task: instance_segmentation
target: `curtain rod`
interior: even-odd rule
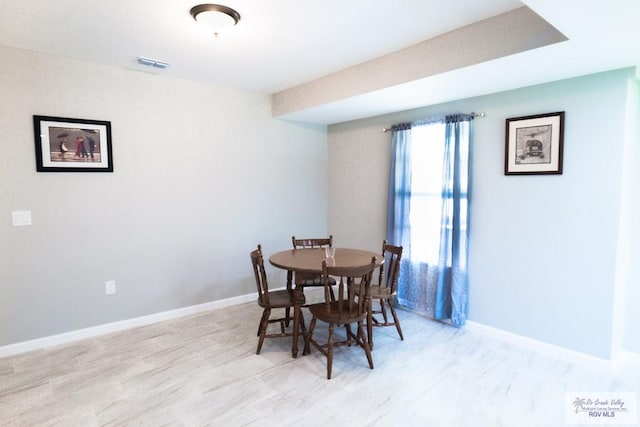
[[[439,121],[445,119],[446,116],[442,116],[438,117],[434,117],[426,120],[429,122],[434,121],[432,122]],[[484,117],[487,115],[483,112],[479,113],[471,112],[469,115],[473,117]],[[388,128],[383,128],[382,131],[386,133],[387,132],[392,130],[391,126]]]

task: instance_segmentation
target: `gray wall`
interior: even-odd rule
[[[116,321],[255,292],[248,253],[260,242],[267,253],[290,247],[290,236],[327,233],[326,166],[326,127],[282,122],[271,117],[269,96],[121,69],[117,69],[0,47],[0,290],[0,346]],[[32,116],[36,114],[112,121],[114,173],[36,173]],[[12,210],[32,210],[33,226],[11,227]],[[105,296],[106,280],[116,280],[117,294]],[[295,164],[311,165],[300,179]],[[277,278],[284,278],[278,271],[271,272]]]
[[[624,325],[614,320],[617,310],[624,310],[624,303],[615,300],[621,290],[637,296],[638,282],[621,281],[620,272],[631,270],[629,263],[619,263],[619,236],[631,232],[629,226],[621,227],[619,220],[622,212],[621,191],[624,181],[622,170],[625,145],[637,145],[637,138],[631,141],[625,130],[633,117],[627,117],[629,95],[628,82],[634,78],[633,70],[626,69],[530,87],[373,118],[329,126],[329,228],[342,244],[378,249],[384,236],[391,134],[380,130],[394,123],[457,112],[483,111],[488,116],[476,120],[474,126],[470,260],[470,320],[527,337],[604,358],[612,357],[612,339],[622,340]],[[505,118],[556,111],[566,111],[564,161],[564,175],[505,176],[503,172]],[[627,331],[638,329],[637,317],[627,316]],[[637,245],[628,249],[631,255],[639,256]],[[640,189],[630,189],[637,199]]]

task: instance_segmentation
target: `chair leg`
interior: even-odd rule
[[[389,307],[393,316],[395,325],[401,340],[403,340],[403,335],[398,317],[397,316],[393,303],[390,301],[388,301]]]
[[[302,311],[300,311],[299,319],[300,329],[301,333],[302,333],[303,340],[305,343],[305,347],[306,345],[306,337],[307,333],[306,332],[306,328],[304,318]],[[304,352],[304,348],[303,350],[303,354],[305,354]]]
[[[367,337],[370,349],[373,349],[373,344],[374,346],[373,339],[373,305],[371,297],[368,301],[367,308]]]
[[[290,323],[291,318],[290,313],[290,307],[286,307],[288,308],[285,308],[285,323],[286,327],[288,327]]]
[[[364,333],[364,329],[361,320],[359,323],[358,321],[358,335],[360,338],[360,342],[365,352],[370,368],[370,369],[374,369],[374,367],[372,355],[369,345]]]
[[[305,345],[303,351],[303,355],[305,354],[309,354],[310,352],[310,340],[311,342],[313,332],[315,328],[316,322],[316,318],[312,316],[312,319],[310,323],[308,332],[304,335],[303,335],[305,339]]]
[[[259,337],[260,335],[261,328],[264,321],[265,312],[264,309],[260,320],[259,323],[257,330],[256,336]]]
[[[289,292],[293,290],[293,273],[290,269],[289,271],[288,269],[287,274],[286,288]],[[285,325],[288,327],[290,324],[291,319],[290,312],[290,307],[285,308],[285,319],[286,317]]]
[[[329,323],[329,332],[327,354],[327,379],[331,379],[332,368],[333,354],[333,341],[334,325],[333,323]]]
[[[263,315],[262,313],[261,319],[258,326],[257,333],[258,338],[260,335],[262,325],[265,321],[265,317],[266,315],[268,319],[268,315],[266,314],[266,310],[263,310]]]
[[[270,314],[270,309],[265,308],[262,318],[260,326],[259,339],[256,354],[260,354],[261,349],[265,338],[267,326],[268,326],[268,321]]]
[[[380,299],[379,302],[381,309],[381,311],[384,321],[385,324],[389,323],[388,321],[388,317],[386,308],[384,302],[384,300]]]
[[[352,340],[356,339],[356,335],[354,335],[351,329],[351,324],[348,323],[344,325],[345,327],[347,340]],[[349,343],[348,346],[351,346],[351,343]]]

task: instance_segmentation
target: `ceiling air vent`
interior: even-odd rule
[[[143,65],[159,69],[163,69],[167,68],[170,64],[168,63],[145,57],[141,56],[137,58],[137,63]]]

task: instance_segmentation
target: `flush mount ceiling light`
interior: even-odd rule
[[[239,13],[233,9],[226,6],[215,4],[201,4],[193,7],[190,11],[191,16],[200,24],[201,24],[210,31],[217,37],[219,33],[228,28],[235,26],[241,18]]]

